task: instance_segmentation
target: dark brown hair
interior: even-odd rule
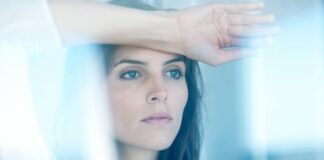
[[[199,160],[200,154],[202,129],[201,128],[201,108],[202,88],[202,84],[201,75],[198,62],[184,56],[186,69],[185,77],[189,94],[187,103],[186,104],[183,115],[182,122],[180,129],[175,139],[169,148],[166,149],[159,152],[157,160]],[[146,10],[159,10],[149,5],[142,3],[136,0],[116,0],[109,3],[127,7]],[[110,65],[114,54],[118,48],[118,45],[103,45],[105,65],[107,71],[109,72]]]

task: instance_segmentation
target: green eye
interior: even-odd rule
[[[179,79],[183,76],[182,72],[178,69],[174,69],[170,70],[166,73],[167,75],[168,76],[174,79]]]
[[[136,78],[140,77],[140,73],[138,71],[132,70],[133,71],[128,71],[120,75],[120,78],[125,80],[129,80],[138,79]]]

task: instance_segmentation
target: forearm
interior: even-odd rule
[[[64,42],[70,45],[86,43],[107,43],[112,44],[133,45],[151,48],[165,51],[178,53],[181,52],[181,48],[179,43],[179,38],[177,28],[177,22],[175,18],[167,14],[163,14],[132,9],[106,4],[83,0],[51,0],[49,2],[53,17],[56,23],[58,31],[59,31]]]

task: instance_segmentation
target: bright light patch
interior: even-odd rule
[[[48,150],[43,140],[39,129],[34,110],[29,86],[27,78],[28,76],[26,54],[22,47],[16,46],[11,46],[8,44],[1,44],[0,47],[0,77],[0,98],[0,143],[3,155],[3,159],[22,159],[26,158],[37,159],[49,159],[50,157]]]

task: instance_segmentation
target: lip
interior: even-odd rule
[[[161,125],[170,123],[173,119],[168,113],[156,113],[152,114],[142,119],[141,122],[148,124],[152,124],[155,125],[153,124],[159,125],[159,124]]]

